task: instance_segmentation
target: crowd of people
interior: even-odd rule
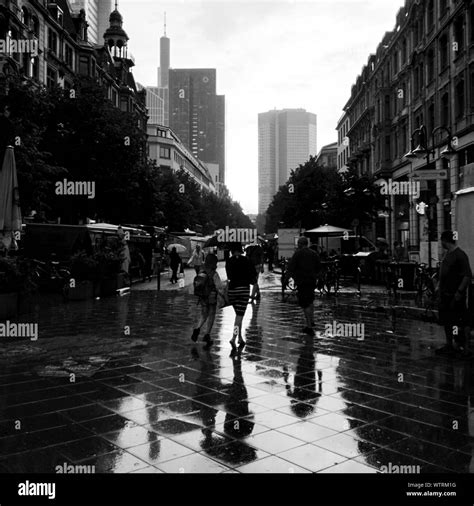
[[[242,323],[248,303],[258,302],[261,296],[258,280],[265,261],[265,253],[261,245],[248,246],[244,255],[241,244],[234,244],[231,249],[231,256],[227,259],[225,267],[228,281],[223,283],[217,271],[218,260],[216,254],[210,253],[206,257],[198,247],[193,256],[193,263],[199,257],[199,267],[194,263],[197,275],[194,281],[195,293],[198,297],[196,317],[192,339],[195,343],[201,331],[207,347],[213,345],[210,335],[218,308],[231,305],[235,312],[234,330],[230,344],[233,349],[242,347],[246,344],[242,334]],[[467,307],[467,294],[473,277],[467,254],[456,245],[452,231],[445,231],[441,236],[441,243],[446,253],[440,265],[439,282],[436,292],[439,303],[439,320],[445,331],[446,345],[436,351],[438,355],[454,355],[466,358],[470,358],[469,342],[472,320]],[[298,303],[303,311],[305,323],[302,332],[309,336],[315,336],[314,305],[316,285],[321,267],[322,258],[309,244],[308,237],[299,237],[297,249],[289,261],[285,276],[293,279],[297,290]]]

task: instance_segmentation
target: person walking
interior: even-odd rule
[[[245,346],[245,342],[242,336],[242,324],[249,298],[250,286],[256,283],[256,273],[254,267],[248,258],[242,255],[242,247],[240,243],[234,243],[231,249],[232,255],[226,263],[226,271],[229,283],[228,291],[229,301],[233,307],[236,315],[234,326],[233,336],[230,343],[234,349],[236,340],[238,337],[239,346]]]
[[[307,237],[300,237],[298,240],[298,248],[292,257],[289,262],[286,276],[293,279],[297,288],[298,302],[304,313],[306,325],[303,329],[303,333],[313,336],[315,335],[314,328],[314,294],[321,265],[319,255],[308,247],[309,243]]]
[[[216,271],[218,262],[217,256],[213,254],[208,254],[202,267],[199,273],[194,280],[194,294],[198,297],[197,306],[197,310],[194,329],[191,338],[193,342],[197,342],[200,332],[204,332],[203,340],[209,348],[213,342],[210,335],[215,319],[218,300],[218,296],[224,297],[224,286],[219,275]]]
[[[172,271],[172,275],[170,280],[172,285],[173,284],[178,282],[178,280],[177,273],[182,263],[182,259],[181,258],[177,252],[176,247],[173,247],[170,253],[170,267]]]
[[[205,255],[201,248],[202,247],[198,244],[197,244],[191,257],[187,263],[188,266],[193,266],[197,275],[198,275],[205,261]]]
[[[470,357],[467,327],[468,323],[467,304],[467,291],[472,279],[472,273],[468,257],[456,244],[453,231],[444,231],[441,235],[441,243],[446,252],[440,266],[438,291],[439,297],[439,321],[444,327],[446,338],[446,345],[436,350],[436,354],[447,355],[459,354],[464,358]]]
[[[250,297],[251,301],[256,301],[260,300],[261,296],[258,282],[260,273],[263,273],[263,268],[264,254],[263,249],[260,245],[256,244],[250,244],[246,249],[246,255],[249,259],[254,267],[256,274],[256,281],[252,288],[252,292]]]

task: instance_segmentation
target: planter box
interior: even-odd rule
[[[123,288],[127,285],[125,281],[125,274],[118,274],[115,278],[107,279],[103,279],[100,284],[100,295],[103,297],[108,296],[115,295],[117,290]]]
[[[94,283],[91,281],[84,281],[79,283],[76,287],[73,288],[69,287],[68,289],[67,296],[69,300],[85,300],[90,299],[94,297]]]
[[[16,293],[0,294],[0,321],[17,316],[18,308],[18,293],[14,292]]]

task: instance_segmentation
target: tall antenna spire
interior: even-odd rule
[[[118,10],[118,0],[115,0],[115,10]]]
[[[166,12],[164,12],[164,36],[166,37]]]

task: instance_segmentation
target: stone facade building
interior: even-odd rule
[[[402,242],[410,251],[421,251],[423,242],[436,241],[443,229],[456,229],[455,194],[463,185],[463,179],[472,169],[474,161],[474,3],[468,0],[407,0],[396,16],[396,27],[384,36],[375,53],[371,54],[352,88],[350,98],[344,108],[350,126],[346,134],[350,145],[350,156],[348,163],[356,167],[359,173],[373,175],[379,180],[403,182],[426,169],[448,171],[446,179],[426,174],[418,178],[421,195],[416,199],[411,195],[388,195],[389,212],[378,220],[371,232],[374,236],[384,236],[392,245],[394,241]],[[429,167],[426,158],[405,158],[405,154],[420,143],[420,136],[412,134],[423,124],[427,130],[427,144],[431,152]],[[441,157],[441,151],[448,146],[448,133],[446,128],[451,132],[456,153],[448,159]],[[416,209],[420,202],[428,203],[432,211],[422,216]]]

